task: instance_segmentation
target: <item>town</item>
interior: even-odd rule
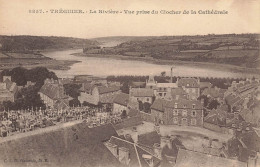
[[[53,73],[43,68],[31,69],[33,70],[21,69],[6,70],[1,73],[0,92],[0,144],[23,136],[32,138],[43,133],[58,132],[71,124],[72,131],[78,131],[72,136],[76,141],[81,138],[94,140],[97,148],[105,147],[101,153],[107,157],[111,157],[110,166],[145,166],[156,167],[173,166],[177,167],[197,164],[193,166],[227,166],[256,167],[260,165],[260,116],[259,112],[260,82],[259,78],[243,78],[239,79],[223,78],[213,78],[185,77],[173,76],[172,67],[168,77],[163,71],[160,76],[146,76],[142,77],[128,76],[121,76],[99,77],[88,75],[78,75],[73,78],[59,78]],[[13,71],[25,71],[20,76]],[[88,132],[94,136],[84,136]],[[56,161],[49,156],[49,161]]]

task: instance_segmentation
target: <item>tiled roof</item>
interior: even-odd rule
[[[129,101],[129,94],[123,93],[121,93],[117,95],[116,96],[113,101],[113,103],[119,104],[125,106],[127,106]]]
[[[194,100],[188,100],[184,99],[172,100],[171,101],[160,99],[156,99],[153,104],[152,103],[151,109],[153,109],[164,112],[164,109],[167,108],[175,108],[176,103],[177,104],[177,108],[181,109],[186,108],[191,109],[203,109],[203,107],[200,101]],[[193,107],[194,104],[194,108]]]
[[[216,88],[207,88],[201,93],[204,95],[208,96],[208,95],[214,98],[223,98],[224,96],[224,95],[225,90],[224,89]]]
[[[225,126],[226,124],[226,122],[227,112],[219,109],[214,109],[204,118],[204,122],[210,123],[216,125],[221,126]]]
[[[191,87],[196,88],[200,87],[197,79],[193,78],[182,78],[180,79],[179,79],[177,83],[178,85],[178,87],[183,87],[181,86],[187,87]]]
[[[229,94],[225,99],[228,105],[231,105],[229,106],[236,104],[241,104],[243,101],[243,99],[238,96],[231,94]]]
[[[157,83],[156,86],[158,89],[159,87],[166,88],[176,88],[177,86],[177,84],[175,83]]]
[[[131,142],[128,141],[117,137],[112,136],[109,141],[110,143],[118,146],[119,147],[123,147],[128,149],[129,150],[130,158],[129,166],[140,167],[149,167],[149,165],[143,157],[144,153],[146,155],[150,155],[153,160],[154,166],[158,166],[160,163],[160,159],[159,159],[151,154],[152,153],[148,152],[139,146],[138,145],[138,144]]]
[[[39,92],[43,93],[44,94],[50,98],[54,100],[63,98],[67,98],[69,97],[64,94],[64,89],[63,91],[62,85],[55,84],[49,83],[45,83],[47,84],[44,84],[41,88]]]
[[[108,86],[99,86],[97,87],[99,92],[99,94],[103,94],[113,92],[119,91],[120,89],[120,87],[115,85],[110,86],[106,87]]]
[[[132,88],[130,91],[130,95],[136,97],[153,97],[154,95],[154,91],[152,89],[142,88]]]
[[[175,167],[190,167],[188,166],[196,167],[225,167],[247,167],[247,163],[242,162],[235,160],[210,155],[193,151],[186,150],[182,149],[179,149],[179,150],[176,161]]]
[[[200,88],[209,88],[213,85],[209,82],[200,82],[199,86],[200,84]]]

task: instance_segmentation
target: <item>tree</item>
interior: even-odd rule
[[[164,77],[165,77],[166,73],[164,70],[162,73],[161,71],[161,76]]]
[[[67,94],[75,99],[80,95],[79,88],[80,90],[81,86],[76,84],[65,84],[64,86],[64,90],[66,94]]]
[[[143,108],[144,112],[149,113],[150,113],[151,109],[150,106],[151,108],[151,104],[147,102],[146,101],[143,105]]]
[[[217,109],[217,106],[221,104],[216,100],[214,100],[216,99],[212,100],[209,104],[208,108],[211,110],[213,109]]]

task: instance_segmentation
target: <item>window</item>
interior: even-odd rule
[[[151,99],[147,98],[147,102],[151,101],[149,100]]]
[[[178,124],[178,117],[174,117],[173,119],[173,123],[176,124]]]
[[[159,96],[162,96],[162,93],[159,93]]]
[[[139,101],[139,98],[137,98],[137,101]]]
[[[187,120],[186,118],[182,118],[182,125],[188,125]]]
[[[173,115],[177,116],[178,114],[178,110],[173,110]]]
[[[192,116],[195,117],[196,117],[196,111],[192,111]]]
[[[185,110],[182,111],[182,116],[185,117],[187,117],[187,111]]]
[[[183,107],[184,108],[186,108],[188,106],[184,104]]]
[[[164,91],[166,91],[166,88],[164,88]]]
[[[194,125],[192,126],[196,125],[196,120],[197,119],[193,118],[191,120],[191,125]]]
[[[166,96],[166,93],[164,93],[164,96]]]
[[[192,109],[195,109],[195,104],[193,104],[192,107]]]
[[[175,103],[174,108],[177,108],[177,103]]]

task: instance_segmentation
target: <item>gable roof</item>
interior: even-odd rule
[[[52,83],[47,83],[43,85],[39,91],[40,92],[44,94],[50,98],[54,100],[60,99],[63,98],[67,98],[69,97],[65,95],[64,92],[63,86],[55,83],[54,84]]]
[[[226,122],[227,112],[223,110],[219,109],[214,109],[204,118],[204,122],[210,123],[216,125],[221,126],[225,126],[226,124]]]
[[[200,101],[194,100],[190,100],[182,99],[167,101],[169,100],[160,99],[156,99],[153,104],[152,103],[151,109],[154,109],[159,111],[164,112],[164,109],[167,108],[175,108],[175,105],[177,105],[177,108],[180,109],[186,109],[184,108],[190,109],[194,109],[192,108],[193,104],[194,106],[195,111],[196,109],[198,110],[199,109],[203,109],[203,107]]]
[[[99,92],[99,94],[104,94],[112,92],[115,92],[120,90],[120,86],[113,85],[111,86],[99,86],[97,87]]]
[[[200,87],[197,79],[193,78],[181,78],[177,81],[178,87],[182,87],[182,86],[186,87],[195,88],[199,88]]]
[[[115,98],[114,97],[113,103],[119,104],[125,106],[127,106],[129,101],[129,94],[123,93],[118,94]]]
[[[152,89],[144,88],[133,88],[131,89],[130,90],[130,95],[136,97],[153,97],[154,95],[154,91]]]
[[[175,167],[186,167],[190,166],[197,167],[224,167],[222,166],[229,167],[247,167],[247,163],[242,162],[235,160],[219,157],[197,152],[181,149],[179,149],[179,150],[176,161]]]

